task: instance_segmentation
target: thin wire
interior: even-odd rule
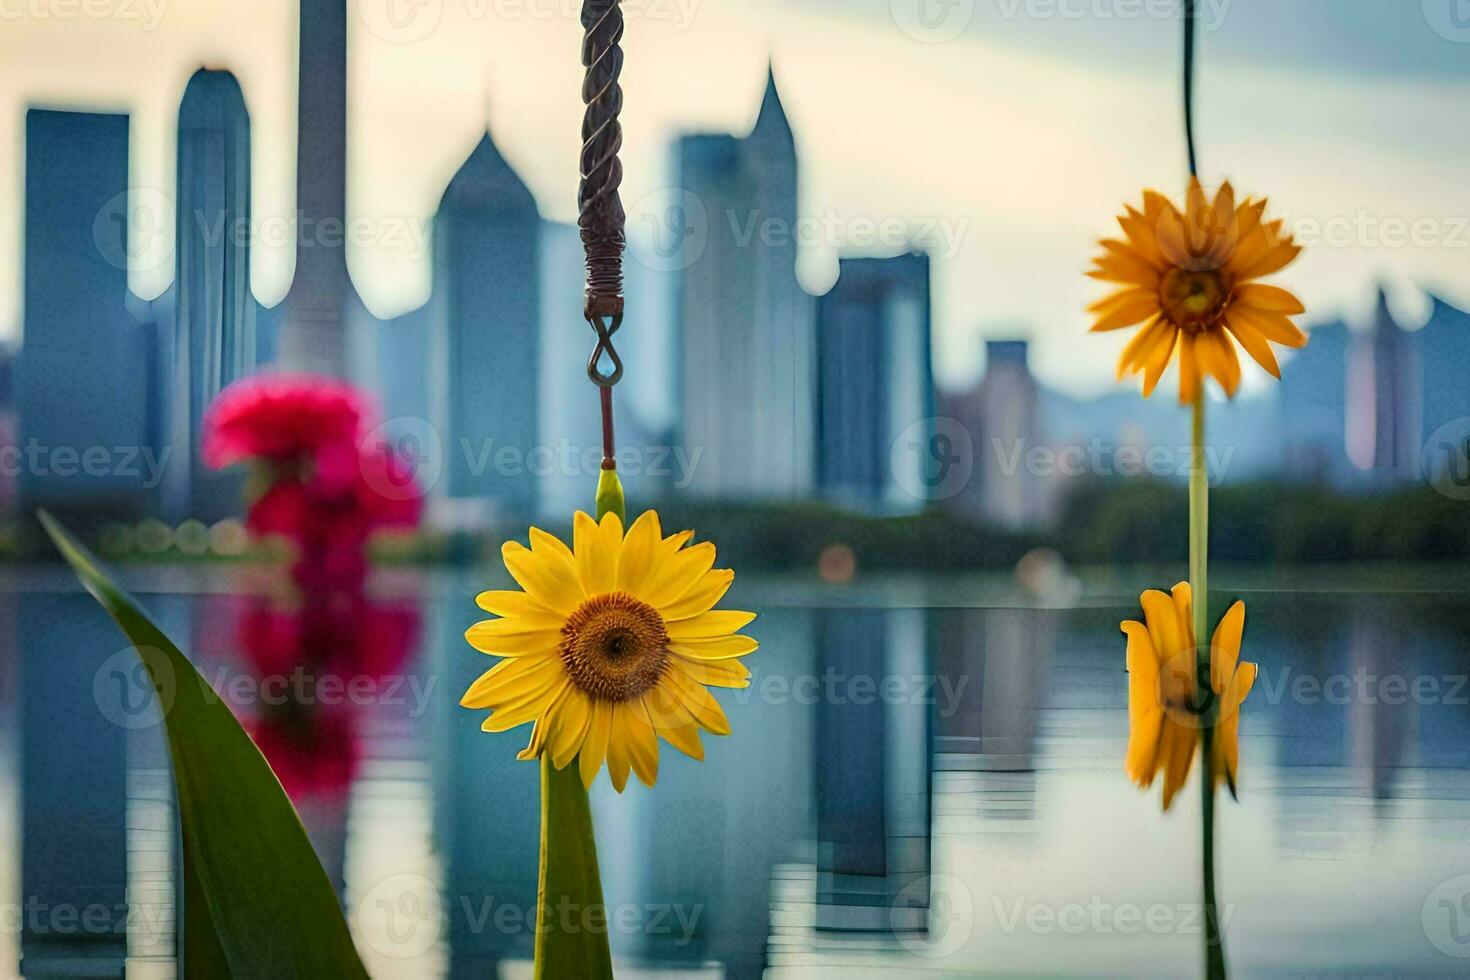
[[[1196,0],[1183,0],[1183,88],[1184,122],[1190,175],[1194,177],[1198,175],[1194,130],[1194,75],[1196,20]]]

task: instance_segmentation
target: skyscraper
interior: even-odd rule
[[[349,325],[358,303],[347,272],[345,252],[346,89],[347,0],[300,0],[296,233],[297,247],[295,273],[285,304],[280,356],[286,366],[341,376],[347,373],[349,361]]]
[[[239,510],[242,476],[237,472],[216,472],[205,467],[199,457],[202,416],[223,386],[253,371],[256,362],[255,307],[249,276],[250,204],[250,121],[240,88],[231,73],[200,69],[191,79],[180,104],[177,167],[177,225],[170,414],[167,424],[174,462],[165,494],[165,512],[174,520],[192,517],[212,522]]]
[[[1417,479],[1419,473],[1419,451],[1421,444],[1422,387],[1417,335],[1407,333],[1397,322],[1389,308],[1385,292],[1380,288],[1371,337],[1371,349],[1374,405],[1374,442],[1373,471],[1377,478],[1388,481]]]
[[[447,496],[486,501],[520,514],[529,513],[537,492],[533,454],[538,445],[537,406],[540,353],[540,216],[532,194],[486,134],[451,181],[440,204],[434,231],[434,281],[430,315],[430,420],[435,425],[445,453]]]
[[[1470,386],[1466,382],[1470,377],[1470,314],[1431,294],[1431,316],[1418,336],[1422,367],[1423,408],[1422,417],[1423,441],[1445,424],[1461,420],[1470,420]]]
[[[0,452],[18,451],[18,430],[14,404],[14,381],[16,352],[11,345],[0,343]],[[11,466],[0,469],[0,517],[10,517],[15,509],[18,474]]]
[[[674,231],[680,236],[699,235],[683,257],[687,263],[679,280],[675,317],[680,327],[682,427],[679,440],[685,452],[703,454],[689,491],[705,497],[734,496],[785,498],[805,495],[813,484],[813,303],[795,278],[797,228],[796,195],[797,165],[794,138],[770,74],[757,120],[749,136],[695,135],[681,139],[677,152],[682,211],[689,224]]]
[[[129,119],[124,115],[32,110],[26,116],[26,146],[23,339],[16,372],[16,398],[23,456],[20,493],[25,510],[46,507],[83,520],[142,516],[153,509],[156,472],[169,463],[158,448],[159,433],[150,426],[150,406],[157,406],[156,393],[150,389],[157,340],[128,313],[127,267],[129,255],[139,254],[141,237],[155,232],[156,214],[130,200],[128,185]]]
[[[869,510],[915,511],[925,506],[934,396],[931,358],[929,261],[926,255],[909,254],[888,258],[842,259],[837,284],[818,301],[816,450],[818,487],[823,495],[837,503]]]
[[[968,434],[973,458],[969,478],[950,499],[948,506],[965,515],[1012,529],[1029,528],[1049,521],[1061,487],[1044,485],[1042,475],[1026,465],[1030,452],[1046,443],[1040,409],[1043,392],[1029,369],[1027,340],[986,341],[986,370],[978,384],[947,399],[946,414]],[[1070,444],[1099,435],[1112,442],[1095,418],[1088,417],[1088,425],[1079,429],[1063,421],[1056,435],[1057,441]],[[1054,403],[1059,396],[1046,392]]]
[[[1311,327],[1308,346],[1292,353],[1282,368],[1282,381],[1278,390],[1280,414],[1279,424],[1284,450],[1283,473],[1294,479],[1328,483],[1340,486],[1354,478],[1348,455],[1348,379],[1351,338],[1347,326],[1339,320]]]

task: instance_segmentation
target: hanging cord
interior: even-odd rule
[[[1211,686],[1207,574],[1208,552],[1208,475],[1205,448],[1205,413],[1204,390],[1201,384],[1192,407],[1192,457],[1190,479],[1190,580],[1192,588],[1192,625],[1196,640],[1196,695],[1199,700],[1201,757],[1202,889],[1205,924],[1205,974],[1208,980],[1226,980],[1226,968],[1215,883],[1215,805],[1213,747],[1218,720],[1218,704]],[[1183,28],[1183,114],[1190,178],[1198,178],[1198,166],[1194,127],[1194,89],[1196,30],[1196,0],[1182,0]]]
[[[611,389],[622,377],[624,367],[611,339],[622,324],[624,304],[622,289],[622,255],[625,245],[625,213],[618,193],[623,168],[618,157],[623,138],[618,116],[622,107],[622,92],[619,83],[624,57],[619,44],[625,27],[619,0],[584,0],[581,13],[584,34],[582,57],[585,73],[581,96],[586,108],[583,119],[579,195],[579,227],[586,257],[586,287],[583,315],[598,337],[587,367],[588,377],[600,387],[604,470],[614,470],[615,447]],[[601,367],[604,357],[612,368],[607,372]]]
[[[1183,0],[1183,90],[1184,124],[1190,176],[1198,175],[1194,131],[1194,75],[1196,20],[1196,0]]]

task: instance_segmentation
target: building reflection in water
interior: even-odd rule
[[[483,616],[465,597],[473,592],[453,589],[434,601],[431,631],[426,641],[431,675],[441,678],[439,694],[432,699],[427,728],[433,740],[434,838],[444,866],[443,892],[448,926],[449,976],[455,980],[496,976],[505,961],[531,961],[534,945],[534,923],[526,924],[527,910],[534,914],[539,860],[539,767],[514,758],[529,734],[524,728],[493,736],[480,731],[485,714],[461,709],[458,696],[497,661],[473,651],[463,640],[463,631]]]
[[[761,650],[746,661],[753,673],[749,689],[714,691],[732,725],[731,737],[703,736],[706,760],[697,763],[663,743],[660,748],[660,773],[655,791],[631,783],[620,799],[601,777],[592,792],[606,900],[615,913],[621,905],[636,928],[613,930],[613,955],[624,963],[720,970],[730,980],[760,977],[764,965],[771,904],[771,871],[814,835],[811,787],[814,770],[841,764],[846,754],[817,750],[815,716],[803,694],[802,679],[817,675],[811,611],[778,608],[763,613],[749,631],[761,640]],[[728,604],[735,608],[760,608],[742,599],[738,578]],[[871,771],[870,761],[857,761],[854,773]]]
[[[817,740],[816,768],[817,836],[816,929],[840,931],[920,931],[927,927],[929,896],[922,884],[930,870],[930,760],[932,685],[928,680],[925,612],[918,609],[822,609],[816,616],[822,691],[816,710]]]
[[[601,778],[593,792],[606,900],[616,915],[611,943],[621,972],[672,970],[692,976],[828,975],[840,966],[905,966],[905,956],[933,954],[942,896],[929,880],[952,875],[974,888],[1010,887],[1059,902],[1098,890],[1088,871],[1054,866],[1054,843],[1154,808],[1117,774],[1126,723],[1121,646],[1111,632],[1133,602],[1059,609],[1048,597],[1009,587],[964,593],[972,608],[932,608],[888,590],[862,608],[819,608],[732,597],[732,605],[762,608],[750,689],[715,692],[732,721],[732,738],[705,738],[707,760],[694,763],[665,746],[657,789],[634,784],[619,798]],[[1290,933],[1274,938],[1271,889],[1331,903],[1342,922],[1385,916],[1419,936],[1420,901],[1463,849],[1456,836],[1467,801],[1466,603],[1456,595],[1248,594],[1247,647],[1262,669],[1242,733],[1244,806],[1231,809],[1238,891],[1265,938],[1261,963],[1294,964]],[[279,773],[338,888],[364,958],[375,978],[516,976],[528,971],[533,948],[538,829],[537,766],[514,760],[526,732],[486,735],[457,697],[490,662],[463,645],[463,630],[480,615],[465,598],[488,583],[435,574],[425,640],[384,659],[381,644],[334,672],[401,678],[392,696],[322,712],[320,703],[232,704]],[[176,968],[177,829],[162,730],[137,659],[89,597],[35,590],[9,597],[0,662],[0,702],[20,717],[0,721],[0,790],[17,817],[0,812],[0,888],[42,910],[131,905],[143,914],[129,931],[61,935],[52,916],[26,917],[17,936],[0,931],[0,974],[23,952],[27,976],[170,976]],[[201,594],[143,596],[169,634],[185,639],[211,683],[288,673],[274,639],[252,655],[241,636],[213,625],[244,614],[252,599]],[[988,929],[941,966],[952,971],[1035,962],[1041,939]],[[1101,938],[1046,954],[1051,968],[1112,972],[1116,956]],[[1136,883],[1147,900],[1192,893],[1176,872],[1157,868]],[[1423,966],[1423,941],[1404,941],[1382,956]],[[1340,860],[1362,867],[1360,891],[1340,892]],[[415,605],[414,588],[393,594],[388,607]],[[376,641],[396,633],[387,620],[370,619]]]
[[[1413,733],[1418,725],[1418,705],[1412,688],[1425,660],[1422,638],[1410,633],[1404,620],[1383,600],[1372,598],[1355,604],[1349,618],[1350,628],[1347,656],[1352,695],[1348,704],[1349,760],[1356,782],[1368,798],[1380,803],[1394,798],[1396,778],[1410,761]]]
[[[21,923],[22,970],[26,976],[121,976],[127,937],[110,929],[79,934],[74,922],[64,930],[51,911],[104,907],[110,916],[126,905],[127,868],[126,811],[127,751],[126,725],[141,728],[156,724],[157,713],[151,702],[149,687],[131,673],[137,660],[113,656],[124,644],[88,594],[25,595],[17,620],[22,646],[20,701],[21,721],[21,895],[28,910]],[[106,708],[94,711],[94,684],[98,686]]]

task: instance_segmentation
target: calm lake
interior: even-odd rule
[[[1120,619],[1136,617],[1139,589],[1170,586],[1184,570],[1119,569],[1076,576],[1052,567],[1027,576],[863,578],[842,586],[810,578],[738,577],[726,606],[760,611],[751,689],[719,692],[734,733],[706,740],[703,764],[662,747],[658,787],[614,793],[602,775],[593,792],[605,893],[620,977],[996,975],[1189,976],[1198,975],[1198,772],[1169,814],[1122,775],[1127,687]],[[1470,963],[1470,570],[1367,567],[1276,570],[1213,568],[1212,609],[1243,597],[1248,607],[1244,656],[1261,667],[1242,719],[1240,800],[1219,802],[1219,871],[1228,956],[1235,976],[1463,975]],[[491,736],[457,700],[491,662],[461,638],[479,616],[472,595],[507,583],[503,569],[381,570],[351,648],[312,670],[270,659],[270,620],[256,618],[270,576],[241,566],[129,566],[121,576],[250,728],[292,795],[342,899],[368,970],[377,978],[529,977],[536,905],[538,768],[515,760],[529,729]],[[156,704],[120,634],[59,565],[0,569],[0,976],[85,976],[175,977],[178,854],[169,773]]]

